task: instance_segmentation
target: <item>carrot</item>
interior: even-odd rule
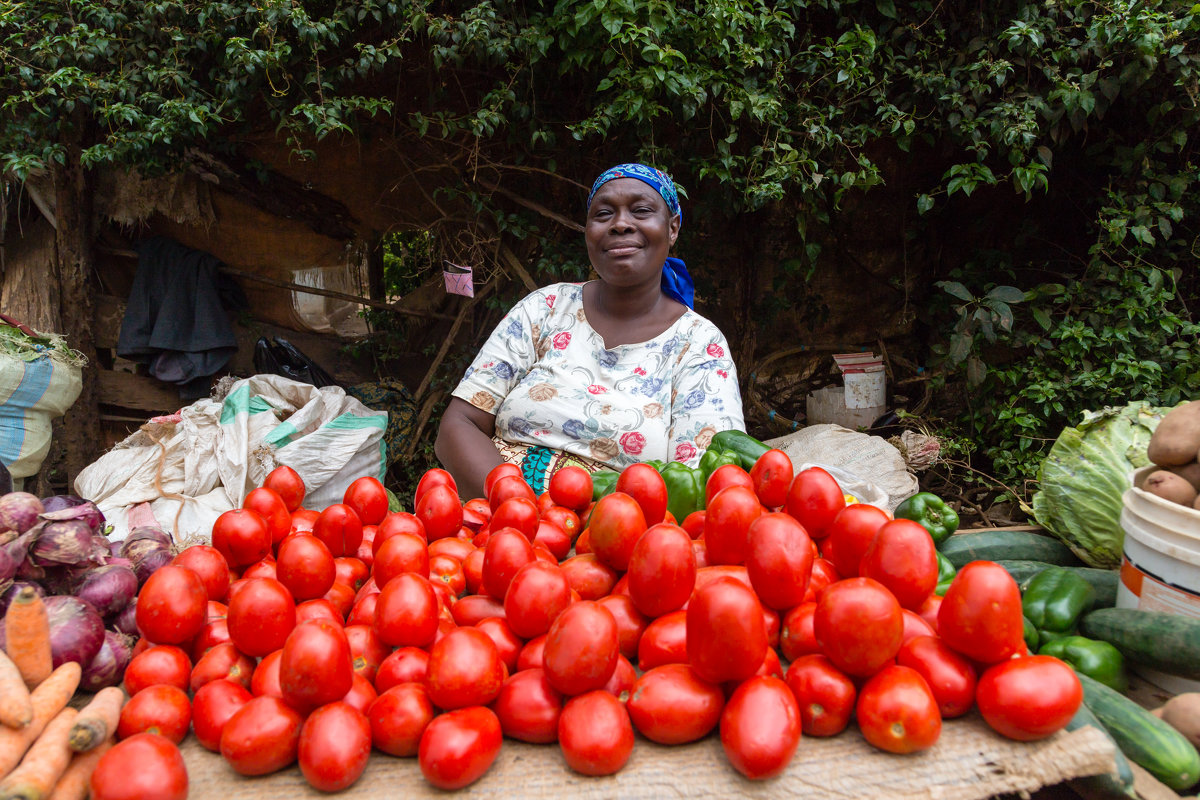
[[[28,688],[15,664],[4,653],[0,651],[0,723],[13,728],[22,728],[32,721],[33,711]]]
[[[77,662],[66,662],[59,667],[30,694],[33,708],[33,720],[25,728],[16,729],[0,726],[0,778],[4,778],[17,767],[25,753],[39,737],[52,719],[67,706],[80,682],[82,670]]]
[[[55,785],[47,800],[84,800],[88,797],[90,779],[100,758],[113,746],[115,739],[110,738],[99,743],[86,752],[75,754],[66,770]]]
[[[30,587],[24,587],[16,595],[6,612],[5,620],[6,632],[5,651],[18,669],[27,686],[31,690],[48,677],[52,670],[52,662],[48,615],[41,597]]]
[[[68,745],[69,732],[78,714],[76,709],[66,706],[53,718],[25,755],[19,766],[0,782],[0,800],[43,800],[52,790],[70,763],[73,753]]]
[[[81,711],[70,733],[69,742],[71,749],[76,752],[86,752],[115,734],[118,725],[120,713],[125,701],[125,694],[120,687],[111,686],[100,690]]]

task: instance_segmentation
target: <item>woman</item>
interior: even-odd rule
[[[599,279],[582,284],[558,283],[533,292],[518,303],[498,325],[458,385],[442,419],[434,451],[454,477],[463,498],[482,497],[486,473],[505,460],[517,462],[537,494],[543,490],[554,470],[570,463],[619,470],[632,463],[649,460],[678,460],[694,465],[716,431],[745,428],[736,374],[726,340],[717,327],[693,310],[693,284],[682,260],[667,257],[681,227],[682,214],[674,184],[664,172],[641,164],[622,164],[599,175],[589,193],[585,231],[588,257]]]

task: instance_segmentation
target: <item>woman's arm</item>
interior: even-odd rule
[[[495,431],[495,415],[484,411],[457,397],[452,397],[442,417],[435,445],[435,453],[443,466],[455,478],[461,499],[466,500],[485,496],[484,487],[487,474],[503,461],[491,438]]]

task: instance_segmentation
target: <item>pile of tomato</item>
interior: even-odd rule
[[[1068,723],[1082,701],[1079,680],[1063,661],[1027,654],[1018,586],[1000,566],[982,561],[964,566],[943,598],[934,594],[938,570],[933,541],[923,526],[847,498],[831,474],[817,467],[795,474],[788,456],[773,449],[748,472],[728,464],[713,473],[706,487],[706,510],[675,521],[667,511],[667,488],[652,466],[627,467],[613,492],[593,504],[590,474],[579,468],[560,469],[539,498],[510,464],[489,474],[484,497],[461,503],[451,475],[430,469],[416,487],[413,513],[389,511],[385,488],[371,477],[354,481],[341,502],[318,512],[303,508],[304,486],[294,471],[282,466],[214,525],[211,544],[189,547],[147,581],[137,600],[137,622],[143,637],[124,677],[131,698],[121,717],[121,737],[152,730],[178,743],[191,731],[242,775],[268,774],[297,762],[308,783],[325,792],[345,789],[361,776],[372,748],[397,757],[416,757],[425,779],[442,790],[465,787],[487,772],[506,738],[557,745],[570,769],[586,775],[611,775],[628,762],[637,734],[664,745],[691,742],[717,731],[731,765],[751,780],[782,773],[805,736],[837,736],[853,721],[867,743],[892,753],[929,749],[940,736],[942,721],[977,707],[988,724],[1005,736],[1028,741],[1048,736]]]

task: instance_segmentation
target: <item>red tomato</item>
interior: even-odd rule
[[[370,476],[363,476],[356,479],[349,485],[344,493],[342,503],[353,509],[363,525],[378,525],[388,513],[389,507],[389,500],[386,489],[378,479]]]
[[[804,600],[815,602],[823,591],[830,585],[842,579],[831,561],[823,558],[815,558]]]
[[[598,600],[612,592],[618,580],[618,574],[612,567],[602,562],[594,553],[572,556],[560,565],[572,589],[579,593],[580,597],[586,600]]]
[[[592,691],[570,698],[564,706],[558,720],[558,740],[567,764],[574,771],[591,776],[609,775],[619,771],[629,759],[634,745],[634,732],[625,705],[607,691]]]
[[[706,511],[700,510],[689,513],[685,518],[680,525],[689,535],[694,541],[702,536],[704,530],[706,518]]]
[[[463,510],[464,515],[463,526],[477,534],[488,522],[491,516],[491,510],[486,500],[481,498],[476,498],[467,501],[464,505]]]
[[[521,469],[516,464],[505,462],[491,469],[485,479],[485,495],[490,501],[493,488],[498,481],[506,477],[514,477],[523,481]],[[532,489],[529,489],[530,494],[532,495]]]
[[[295,625],[296,617],[294,600],[284,585],[275,579],[267,578],[255,578],[247,581],[244,587],[230,600],[228,616],[228,627],[231,639],[239,651],[251,656],[263,656],[275,650],[280,650]]]
[[[227,619],[223,616],[217,619],[213,619],[206,623],[199,634],[192,640],[190,656],[193,663],[197,661],[210,649],[220,643],[230,641]]]
[[[637,679],[626,706],[633,725],[641,734],[652,741],[669,745],[694,741],[705,736],[714,729],[719,721],[724,704],[724,695],[720,687],[699,678],[688,664],[668,664],[649,670]]]
[[[543,663],[548,680],[559,691],[567,695],[579,695],[604,686],[612,675],[619,657],[617,626],[612,614],[605,608],[592,601],[580,601],[569,606],[554,620],[547,635]]]
[[[456,598],[466,590],[466,578],[460,561],[449,556],[442,555],[431,558],[429,564],[430,578],[433,582],[445,586],[450,595]],[[443,539],[438,541],[451,541]]]
[[[132,658],[125,670],[124,679],[125,690],[131,697],[144,689],[154,685],[165,684],[187,691],[192,664],[186,652],[179,647],[170,645],[159,645],[150,647]]]
[[[762,603],[767,607],[780,610],[792,608],[803,601],[812,568],[813,558],[811,540],[801,525],[785,513],[769,513],[754,519],[747,532],[746,567],[753,588]]]
[[[859,566],[859,574],[877,580],[891,591],[903,608],[916,610],[936,588],[938,575],[937,555],[932,536],[919,524],[909,519],[896,519],[887,522],[879,529],[863,556]]]
[[[445,790],[464,788],[482,777],[491,766],[499,752],[502,742],[502,733],[499,721],[494,712],[482,706],[472,706],[451,711],[434,718],[425,729],[419,744],[418,762],[425,779],[435,787]]]
[[[473,594],[478,594],[482,587],[482,568],[486,550],[477,547],[473,552],[463,559],[462,567],[466,584],[466,591]]]
[[[915,637],[905,642],[896,656],[897,664],[912,668],[923,677],[933,694],[943,718],[959,717],[969,711],[974,703],[977,679],[975,669],[967,659],[952,650],[934,635]]]
[[[257,511],[246,509],[232,509],[221,514],[213,524],[211,539],[213,547],[221,553],[232,568],[240,568],[256,563],[271,553],[272,535],[267,523]]]
[[[558,724],[563,705],[563,695],[551,686],[542,669],[532,668],[514,673],[506,680],[492,706],[500,722],[504,735],[517,740],[533,743],[548,743],[556,741]]]
[[[292,525],[291,513],[282,497],[274,489],[260,487],[250,491],[243,500],[242,508],[255,511],[261,515],[270,533],[272,545],[277,545],[290,532]]]
[[[819,467],[810,467],[796,475],[789,490],[785,505],[787,512],[801,523],[812,538],[821,540],[826,534],[827,528],[836,516],[846,505],[844,495],[839,484],[827,471]]]
[[[750,526],[763,512],[763,507],[751,488],[739,485],[730,487],[722,491],[708,503],[705,520],[704,537],[707,563],[713,565],[736,565],[745,563],[747,551],[747,537]],[[736,465],[724,465],[732,468]]]
[[[192,545],[180,552],[172,561],[172,565],[184,567],[193,571],[201,578],[209,601],[222,601],[227,598],[229,585],[231,581],[228,563],[224,557],[216,548],[206,545]]]
[[[225,603],[215,601],[210,599],[206,605],[206,622],[212,622],[218,620],[222,620],[227,617],[228,607]]]
[[[268,578],[277,579],[276,561],[269,556],[262,560],[246,568],[242,573],[242,579],[263,578]]]
[[[930,625],[936,636],[938,625],[938,616],[942,601],[942,597],[936,594],[930,594],[917,610],[917,613]]]
[[[446,486],[458,495],[458,487],[452,475],[446,470],[439,468],[431,468],[424,473],[418,482],[414,495],[414,507],[426,493],[435,486]]]
[[[832,563],[839,575],[846,578],[860,576],[860,563],[876,535],[889,521],[887,513],[873,505],[858,503],[845,506],[828,525],[821,546],[824,557]],[[935,578],[936,574],[936,561],[935,557]]]
[[[918,636],[936,636],[936,632],[928,622],[916,613],[907,609],[902,609],[902,620],[903,626],[902,645],[911,639]]]
[[[190,727],[192,711],[190,702],[185,691],[173,686],[162,684],[145,688],[127,701],[121,709],[116,735],[118,739],[126,739],[138,733],[148,732],[162,735],[177,745],[184,739]]]
[[[591,474],[586,470],[577,466],[567,466],[556,471],[551,477],[548,490],[555,504],[577,511],[585,509],[592,499],[593,490]]]
[[[527,641],[518,655],[518,671],[537,668],[542,669],[544,665],[544,650],[547,636],[543,635]]]
[[[695,585],[696,568],[691,539],[683,529],[670,524],[657,524],[647,529],[634,546],[628,565],[628,586],[630,598],[639,611],[652,618],[681,609],[689,598]]]
[[[335,581],[336,573],[334,559],[324,542],[311,534],[296,534],[288,537],[280,543],[276,566],[276,577],[289,591],[295,600],[302,601],[319,598],[326,594]]]
[[[572,542],[571,536],[557,524],[544,518],[539,521],[537,532],[532,542],[535,547],[539,546],[543,547],[552,554],[556,564],[569,556]]]
[[[389,654],[381,663],[376,676],[375,687],[378,692],[383,693],[395,686],[405,683],[418,683],[424,687],[427,673],[429,657],[427,651],[414,647],[401,647]]]
[[[477,549],[470,541],[457,538],[443,538],[427,544],[428,555],[431,559],[437,556],[446,556],[460,562]]]
[[[321,513],[311,509],[298,508],[292,511],[292,532],[311,532]]]
[[[280,683],[284,700],[302,712],[342,699],[353,684],[353,668],[348,641],[341,626],[324,620],[314,620],[297,626],[287,637],[280,663]]]
[[[736,464],[727,464],[719,467],[710,475],[706,483],[705,492],[706,505],[712,501],[722,490],[733,486],[739,486],[754,492],[754,483],[747,472]]]
[[[752,590],[736,579],[725,577],[716,580],[697,590],[686,610],[686,645],[688,661],[699,677],[712,683],[745,680],[754,674],[762,664],[768,644],[762,608]]]
[[[499,504],[494,512],[489,525],[492,530],[499,530],[505,527],[513,528],[523,534],[527,540],[532,541],[538,531],[539,513],[536,503],[524,497],[512,497]]]
[[[503,604],[492,597],[485,595],[469,595],[461,598],[453,604],[451,611],[456,623],[461,626],[468,627],[475,625],[482,620],[491,617],[504,617],[506,613]]]
[[[379,592],[375,591],[362,596],[355,602],[345,622],[346,626],[359,625],[373,626]],[[300,608],[298,605],[298,613]]]
[[[749,474],[756,494],[764,506],[771,508],[778,508],[784,506],[794,475],[794,468],[790,457],[780,449],[771,449],[757,459]]]
[[[1033,741],[1047,737],[1064,727],[1078,710],[1083,697],[1081,684],[1073,669],[1059,659],[1049,656],[1036,655],[1006,660],[988,667],[980,677],[976,689],[976,702],[980,712],[989,726],[1006,737],[1021,741]]]
[[[986,664],[998,663],[1025,651],[1023,616],[1020,589],[1006,570],[991,561],[973,561],[959,570],[943,598],[938,614],[937,632],[951,648],[973,660]]]
[[[345,626],[344,633],[349,647],[353,672],[373,684],[380,665],[393,650],[380,640],[370,624],[353,624]]]
[[[299,712],[280,699],[272,696],[260,696],[249,701],[230,717],[221,733],[220,752],[224,758],[237,773],[248,776],[268,774],[283,769],[296,761],[301,727],[303,720]]]
[[[301,772],[308,783],[319,791],[338,792],[352,785],[359,779],[367,764],[372,746],[371,727],[365,714],[345,702],[334,702],[316,709],[305,721],[301,729],[298,747],[298,759]]]
[[[256,662],[238,651],[230,641],[213,647],[197,662],[191,673],[188,689],[194,694],[204,685],[217,679],[228,679],[249,689],[256,666]],[[128,684],[128,670],[125,680]]]
[[[639,640],[637,658],[638,669],[644,672],[667,664],[688,663],[687,652],[687,611],[679,610],[653,620],[648,624]]]
[[[806,655],[820,653],[820,646],[816,640],[813,625],[813,620],[817,604],[809,600],[787,611],[781,622],[780,649],[784,658],[789,661],[794,661]]]
[[[204,584],[196,573],[184,567],[167,565],[156,570],[144,583],[138,595],[135,619],[138,630],[153,643],[173,645],[188,642],[200,632],[207,620],[207,597]]]
[[[354,556],[362,540],[362,522],[355,511],[347,504],[332,504],[321,512],[313,527],[312,533],[326,544],[333,557]]]
[[[389,581],[382,589],[377,602],[374,623],[375,632],[383,643],[395,647],[413,646],[424,647],[433,642],[438,629],[438,602],[432,586],[427,579],[412,573],[402,573]]]
[[[639,611],[628,596],[614,594],[597,600],[598,604],[608,609],[617,623],[618,631],[619,648],[621,655],[630,660],[637,660],[639,641],[651,621]]]
[[[220,737],[226,722],[235,712],[252,699],[253,695],[243,685],[227,679],[218,679],[205,684],[195,692],[192,704],[193,714],[192,726],[198,742],[206,749],[219,753]]]
[[[448,710],[489,704],[499,692],[504,680],[504,668],[495,644],[487,634],[475,628],[456,628],[437,641],[430,650],[426,676],[426,686],[431,700],[437,707]]]
[[[626,493],[614,492],[598,500],[592,512],[587,533],[592,551],[603,563],[617,570],[626,571],[636,542],[645,531],[647,527],[644,513],[636,500]]]
[[[818,653],[812,653],[796,659],[789,665],[785,681],[795,697],[800,715],[803,734],[821,737],[835,736],[847,727],[855,707],[856,689],[852,680],[834,666],[828,658]]]
[[[622,470],[616,482],[615,492],[623,493],[633,498],[641,508],[645,525],[652,526],[662,522],[666,514],[668,498],[665,482],[659,473],[651,465],[643,463],[634,463]]]
[[[534,561],[522,566],[513,577],[504,597],[504,615],[513,633],[525,639],[532,638],[548,632],[555,618],[571,603],[570,586],[566,576],[558,566],[538,561]]]
[[[404,573],[411,573],[429,578],[429,557],[426,543],[414,534],[402,534],[391,535],[376,552],[372,570],[377,584],[381,586],[386,585],[392,578]]]
[[[742,683],[730,698],[722,713],[720,723],[720,738],[725,753],[732,766],[745,776],[753,780],[766,779],[779,774],[786,768],[799,744],[801,736],[801,717],[796,701],[788,685],[778,678],[766,676],[754,676]]]
[[[177,746],[163,736],[150,733],[139,733],[116,744],[99,759],[89,779],[90,797],[96,800],[144,800],[151,797],[157,800],[186,800],[188,796],[188,777],[185,762]]]
[[[305,484],[297,472],[289,466],[281,465],[270,472],[263,482],[263,486],[276,492],[284,501],[289,512],[294,513],[302,504],[305,494]]]
[[[383,521],[378,525],[372,547],[376,555],[386,540],[398,534],[410,534],[415,536],[423,542],[428,542],[428,537],[423,524],[415,515],[407,512],[395,512],[387,515]]]
[[[524,641],[513,632],[506,619],[499,617],[490,617],[478,622],[474,627],[488,636],[496,646],[500,659],[506,670],[505,674],[509,675],[517,672],[517,663]]]
[[[370,571],[365,562],[355,556],[344,556],[334,559],[335,569],[335,581],[349,586],[357,592],[370,577]]]
[[[638,677],[638,672],[631,662],[623,656],[618,655],[616,667],[611,677],[601,689],[613,695],[623,703],[627,702],[629,696]]]
[[[282,648],[268,654],[261,659],[252,677],[251,684],[251,693],[255,696],[272,696],[282,699],[282,690],[280,686],[279,675],[280,661],[282,657]]]
[[[560,505],[555,505],[542,514],[542,520],[554,524],[563,530],[573,542],[582,529],[580,518],[574,510]]]
[[[893,664],[883,668],[866,682],[860,690],[855,711],[857,723],[864,737],[871,745],[887,752],[903,754],[921,751],[933,746],[940,736],[942,721],[937,702],[927,683],[917,671],[910,668]]]
[[[372,742],[376,748],[390,755],[401,757],[417,756],[421,736],[435,715],[433,706],[423,685],[419,683],[406,682],[394,686],[380,694],[369,708],[367,714],[370,724]]]
[[[485,593],[503,602],[510,583],[521,568],[535,560],[535,555],[528,538],[518,531],[510,528],[502,528],[496,530],[490,537],[484,550],[484,560],[482,566],[482,585]]]
[[[344,620],[345,616],[349,614],[353,606],[356,594],[353,588],[336,580],[323,597],[332,605],[341,620]]]
[[[813,617],[814,633],[823,653],[841,670],[853,676],[864,677],[874,674],[894,657],[903,640],[903,618],[899,604],[887,589],[872,579],[859,577],[842,580],[828,587],[822,594]]]

